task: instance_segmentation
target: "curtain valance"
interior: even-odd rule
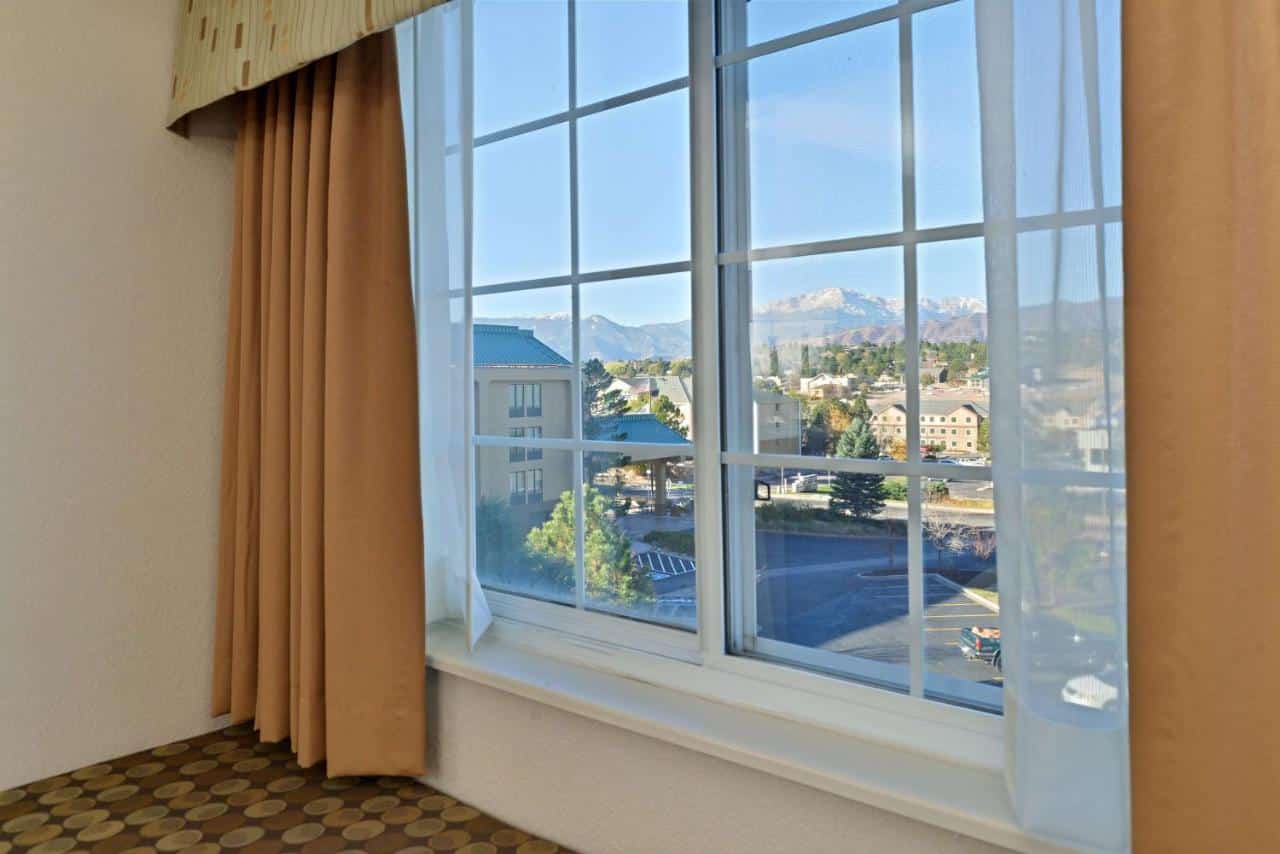
[[[438,4],[445,0],[240,0],[176,0],[181,4],[179,30],[174,56],[170,105],[165,124],[170,127],[190,112],[238,91],[249,90],[297,69]]]

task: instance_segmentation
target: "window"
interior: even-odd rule
[[[462,71],[462,128],[441,134],[449,162],[441,183],[464,196],[460,248],[450,243],[449,309],[470,341],[467,476],[472,494],[467,556],[497,617],[645,654],[655,674],[672,659],[751,679],[806,721],[822,706],[854,728],[864,707],[891,709],[909,741],[919,721],[941,722],[973,756],[1002,739],[1006,697],[1070,731],[1122,732],[1123,704],[1084,711],[1063,692],[1079,676],[1117,681],[1123,658],[1123,378],[1119,315],[1118,2],[1062,0],[985,4],[967,0],[800,3],[772,0],[642,2],[462,0],[456,12],[475,52]],[[1032,738],[1019,720],[1009,739]],[[1067,429],[1062,412],[1087,413]],[[441,253],[421,251],[420,270]]]
[[[508,393],[509,418],[539,418],[540,424],[487,436],[484,408],[477,414],[477,433],[484,438],[476,456],[478,574],[501,611],[505,592],[573,605],[579,627],[604,614],[620,614],[683,632],[696,630],[693,488],[694,419],[687,7],[682,3],[545,2],[536,11],[495,0],[474,3],[475,67],[473,326],[473,371],[479,374],[521,374]],[[503,444],[510,462],[542,461],[542,468],[521,473],[518,517],[487,512],[490,458]],[[510,69],[527,64],[536,80],[509,83]],[[563,627],[563,612],[547,618]]]
[[[542,413],[542,384],[514,383],[508,386],[508,417],[514,418],[533,417],[540,417]]]

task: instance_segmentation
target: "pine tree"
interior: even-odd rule
[[[884,507],[883,488],[884,475],[855,473],[839,473],[833,484],[830,504],[831,509],[861,519],[869,518],[879,513]],[[841,436],[836,449],[836,456],[846,458],[875,459],[879,453],[879,445],[869,424],[860,418],[855,418]]]
[[[769,353],[769,376],[773,377],[777,377],[781,376],[780,361],[776,344],[771,343]]]
[[[626,440],[626,434],[614,426],[609,435],[602,435],[611,418],[627,412],[627,402],[619,389],[608,390],[614,379],[599,358],[592,358],[583,364],[582,384],[583,418],[585,438],[620,441]]]
[[[584,492],[584,564],[587,592],[592,598],[629,604],[648,603],[654,598],[651,578],[632,560],[630,540],[609,516],[610,501],[594,487],[585,487]],[[570,580],[576,552],[575,507],[573,491],[565,491],[545,523],[530,530],[526,538],[526,549],[535,566],[556,568],[570,566]]]
[[[684,424],[684,420],[680,411],[666,395],[659,395],[652,403],[650,409],[652,414],[662,423],[681,435],[687,438],[688,434],[688,427]]]
[[[800,376],[807,378],[813,376],[810,358],[810,350],[808,345],[801,345],[800,360]]]

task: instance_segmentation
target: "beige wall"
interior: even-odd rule
[[[0,761],[0,788],[212,728],[208,710],[219,438],[232,163],[231,141],[209,137],[203,125],[188,142],[162,129],[178,4],[170,0],[0,2]]]
[[[436,786],[531,831],[590,854],[658,854],[675,850],[727,854],[739,852],[840,852],[844,854],[976,854],[1005,850],[715,758],[561,711],[459,678],[433,672],[429,683],[430,731],[429,780]]]

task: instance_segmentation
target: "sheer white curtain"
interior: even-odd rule
[[[992,428],[1004,649],[1007,780],[1020,823],[1032,832],[1104,850],[1128,848],[1128,760],[1125,619],[1124,395],[1120,251],[1119,0],[977,0],[991,373]]]
[[[463,297],[469,284],[470,228],[469,218],[470,142],[465,46],[466,4],[448,2],[397,26],[410,184],[411,226],[413,230],[415,307],[418,345],[421,463],[428,621],[459,619],[467,622],[469,639],[473,644],[492,621],[482,588],[470,568],[473,539],[468,508],[473,500],[471,470],[471,413],[466,393],[471,374],[471,343],[465,334],[467,305]]]

